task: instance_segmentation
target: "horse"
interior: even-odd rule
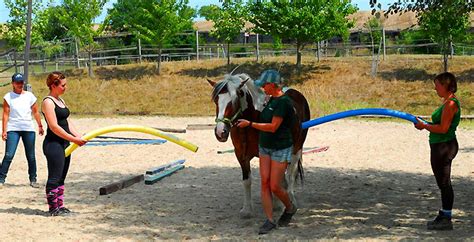
[[[216,106],[216,115],[214,132],[216,139],[220,142],[227,142],[230,133],[235,155],[241,167],[244,190],[243,208],[240,211],[240,218],[252,218],[253,212],[251,194],[251,177],[250,160],[259,155],[258,149],[259,131],[250,127],[244,128],[239,128],[235,125],[238,119],[246,119],[250,121],[258,122],[260,113],[263,109],[268,99],[265,93],[259,88],[255,86],[253,81],[248,74],[243,73],[234,75],[227,73],[222,81],[216,82],[208,79],[209,84],[213,86],[212,99]],[[291,161],[287,169],[283,185],[287,188],[291,201],[296,205],[296,201],[294,193],[294,187],[296,182],[297,176],[303,181],[304,175],[302,161],[302,154],[303,144],[307,135],[307,129],[301,129],[301,123],[310,119],[310,112],[308,103],[306,99],[299,91],[292,89],[287,89],[284,94],[289,96],[293,102],[293,106],[297,117],[291,130],[294,143]]]

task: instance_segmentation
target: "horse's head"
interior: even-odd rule
[[[230,131],[232,127],[241,116],[248,106],[247,99],[247,92],[245,85],[250,79],[249,75],[243,74],[238,75],[226,75],[223,81],[217,82],[209,80],[207,81],[213,86],[212,99],[216,105],[216,120],[215,135],[218,141],[222,142],[226,142],[229,136]]]

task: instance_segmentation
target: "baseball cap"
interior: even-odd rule
[[[254,84],[258,87],[262,87],[263,86],[267,83],[271,83],[280,84],[282,83],[281,77],[279,72],[275,70],[271,69],[267,70],[266,70],[263,72],[258,80],[255,80]]]
[[[18,73],[15,73],[12,77],[12,82],[24,82],[24,78],[22,74]]]

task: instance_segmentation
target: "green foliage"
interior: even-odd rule
[[[66,25],[61,21],[60,14],[64,11],[63,6],[49,6],[40,10],[36,16],[36,24],[37,22],[36,30],[41,33],[42,36],[45,41],[50,41],[63,39],[67,37],[67,32]]]
[[[139,0],[135,1],[119,0],[109,12],[108,20],[111,27],[115,30],[127,30],[135,33],[146,43],[157,45],[161,48],[173,38],[177,33],[192,29],[192,18],[195,14],[194,10],[187,5],[188,0]]]
[[[113,8],[109,9],[107,16],[104,23],[107,27],[116,32],[125,32],[130,31],[131,25],[126,21],[130,16],[124,17],[124,15],[131,14],[133,10],[135,12],[137,7],[135,1],[125,0],[119,0],[113,4]]]
[[[469,12],[463,12],[458,8],[465,0],[453,0],[459,4],[450,5],[438,8],[429,8],[419,15],[419,24],[422,30],[435,42],[439,44],[444,54],[448,54],[450,50],[449,46],[450,42],[461,41],[466,40],[468,35],[467,31],[469,27]]]
[[[62,0],[62,8],[59,9],[59,18],[60,22],[64,24],[68,35],[77,39],[81,44],[87,46],[89,49],[94,47],[94,37],[98,36],[101,32],[101,29],[94,29],[94,26],[93,26],[95,18],[99,16],[103,7],[107,0]]]
[[[214,27],[210,34],[216,38],[220,41],[227,43],[229,45],[241,32],[244,28],[246,22],[247,10],[244,5],[243,1],[239,0],[233,1],[222,1],[222,7],[218,7],[217,5],[211,5],[201,8],[199,13],[207,19],[214,22]],[[227,54],[228,59],[227,64],[230,65],[230,53]]]
[[[208,8],[206,19],[214,22],[214,28],[211,32],[211,35],[215,37],[219,40],[224,42],[229,43],[235,39],[241,32],[245,26],[245,17],[247,13],[242,1],[224,1],[221,8],[215,5],[208,6],[207,10]]]
[[[418,15],[429,9],[434,10],[438,10],[443,9],[450,6],[456,8],[459,12],[466,13],[472,12],[474,9],[474,1],[470,0],[393,0],[386,13],[387,14],[395,14],[400,13],[400,14],[404,11],[410,11],[417,12]],[[376,7],[380,9],[382,4],[378,3],[379,0],[370,0],[369,2],[372,9],[372,13],[376,13]]]
[[[203,6],[200,8],[198,12],[199,16],[203,17],[207,20],[210,21],[218,16],[220,10],[219,6],[212,4],[211,5]]]
[[[254,31],[263,34],[268,34],[276,38],[292,40],[296,42],[298,54],[297,57],[297,65],[300,66],[301,62],[300,51],[308,44],[328,39],[335,36],[342,36],[346,39],[349,34],[349,28],[353,26],[353,22],[347,20],[347,16],[355,12],[356,8],[350,4],[350,0],[312,0],[286,1],[268,0],[266,1],[252,1],[248,4],[250,11],[250,20],[255,26]]]
[[[10,11],[9,15],[11,19],[7,21],[5,28],[0,29],[1,33],[6,40],[9,46],[16,48],[19,50],[23,50],[25,46],[26,32],[27,12],[28,2],[23,0],[4,0],[5,5]],[[38,45],[43,42],[42,34],[36,30],[39,23],[36,22],[34,17],[35,13],[37,13],[41,7],[41,1],[33,1],[33,17],[32,26],[31,41],[32,45]]]

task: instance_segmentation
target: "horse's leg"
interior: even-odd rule
[[[290,198],[290,199],[295,206],[297,206],[297,203],[296,198],[294,193],[297,175],[298,175],[298,165],[301,161],[302,157],[302,149],[299,149],[297,153],[292,155],[291,159],[291,163],[289,165],[287,169],[286,178],[288,185],[287,191]]]
[[[246,158],[242,161],[238,160],[241,166],[243,178],[244,194],[243,206],[241,210],[240,211],[240,217],[243,218],[250,218],[253,216],[253,212],[251,194],[251,185],[252,181],[251,180],[250,159]]]

